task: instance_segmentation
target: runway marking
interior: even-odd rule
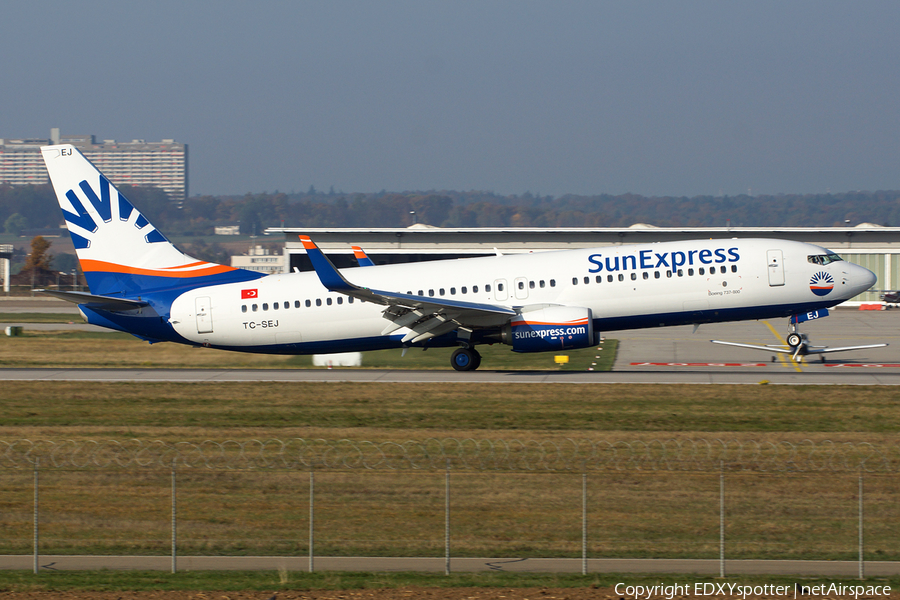
[[[840,368],[849,367],[872,368],[900,368],[900,364],[884,363],[827,363],[823,366],[830,367],[835,367]]]
[[[802,370],[797,362],[790,356],[786,358],[786,355],[779,353],[778,356],[779,360],[783,365],[787,367],[793,365],[794,369],[798,372],[802,372]],[[782,341],[780,336],[771,324],[767,321],[763,319],[762,323],[766,325],[773,335],[780,341]]]
[[[629,366],[674,366],[697,367],[762,367],[769,366],[769,363],[716,363],[698,362],[694,363],[672,362],[632,362]]]

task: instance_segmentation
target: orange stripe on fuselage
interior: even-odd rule
[[[519,320],[509,323],[514,326],[525,325],[558,326],[587,325],[588,321],[587,317],[582,319],[562,323],[529,321],[527,320]]]
[[[158,269],[145,269],[126,266],[108,262],[88,259],[79,261],[84,272],[110,272],[126,274],[183,278],[207,276],[237,270],[233,267],[213,264],[210,267],[185,271],[171,271],[165,269],[175,269],[184,268],[204,263],[200,262],[178,267],[170,267]]]

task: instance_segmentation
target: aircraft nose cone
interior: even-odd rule
[[[875,274],[872,271],[854,264],[855,268],[852,274],[852,279],[851,279],[853,287],[857,289],[857,293],[862,293],[875,285],[877,278]]]

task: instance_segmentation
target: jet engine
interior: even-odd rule
[[[580,307],[555,306],[525,312],[512,318],[508,324],[502,328],[501,342],[511,345],[514,352],[531,352],[554,351],[589,347],[597,342],[593,327],[591,309]]]

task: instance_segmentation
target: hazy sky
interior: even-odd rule
[[[190,145],[190,194],[227,194],[333,188],[349,192],[446,189],[549,194],[635,193],[653,195],[792,193],[900,188],[900,2],[858,2],[721,2],[480,1],[258,2],[31,0],[5,3],[0,30],[0,137],[49,137],[49,129],[121,140],[174,138]]]

